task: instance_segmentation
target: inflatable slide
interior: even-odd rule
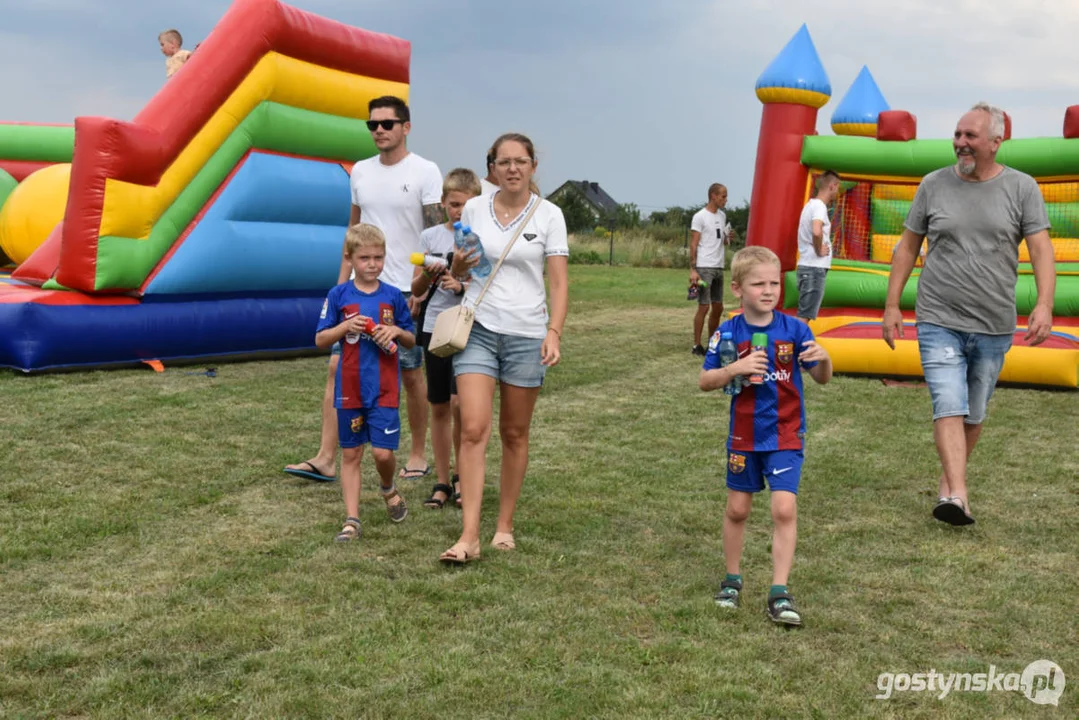
[[[313,351],[314,329],[325,291],[335,283],[350,204],[348,176],[352,163],[377,153],[365,124],[368,100],[387,94],[408,98],[410,46],[407,41],[343,25],[271,0],[237,0],[201,46],[131,122],[95,117],[76,118],[73,128],[0,123],[0,248],[10,263],[0,277],[0,365],[28,372],[206,358],[271,356]]]
[[[833,263],[827,278],[821,315],[810,326],[832,356],[837,372],[902,377],[922,377],[913,312],[920,267],[916,267],[904,291],[901,306],[905,314],[905,336],[892,351],[882,340],[881,323],[891,259],[917,186],[927,173],[956,163],[951,139],[916,139],[916,119],[908,112],[891,109],[865,66],[831,116],[833,136],[816,135],[817,112],[831,99],[831,85],[804,24],[757,81],[757,95],[764,105],[746,242],[769,247],[779,255],[785,274],[784,306],[792,312],[796,305],[797,222],[816,175],[829,168],[843,176],[843,188],[831,212]],[[1019,325],[1000,377],[1002,382],[1070,388],[1079,387],[1079,106],[1071,106],[1065,113],[1062,138],[1011,139],[1011,120],[1006,116],[1005,138],[996,159],[1037,179],[1047,205],[1056,262],[1053,333],[1048,342],[1030,348],[1023,339],[1026,318],[1037,297],[1025,242],[1020,246],[1016,300]]]

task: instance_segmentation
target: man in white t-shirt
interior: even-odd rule
[[[499,186],[495,180],[494,175],[494,156],[492,151],[488,151],[486,158],[486,165],[487,173],[486,177],[480,179],[481,189],[481,196],[488,195],[498,190]]]
[[[840,177],[833,171],[827,170],[815,180],[814,195],[802,209],[798,229],[799,258],[796,271],[798,294],[798,317],[807,323],[816,318],[823,300],[826,276],[831,264],[832,254],[831,239],[831,223],[828,213],[828,206],[835,200],[840,188]]]
[[[423,230],[443,222],[441,173],[436,164],[408,151],[406,140],[411,128],[409,107],[402,99],[390,95],[370,100],[368,126],[379,155],[354,164],[350,178],[351,204],[349,226],[362,222],[378,227],[386,237],[386,261],[380,280],[399,289],[405,294],[414,316],[418,313],[423,298],[411,297],[412,266],[409,260],[410,253],[419,251],[419,236]],[[431,471],[425,455],[428,416],[425,380],[422,371],[422,347],[409,350],[399,348],[402,381],[406,392],[408,419],[411,432],[411,451],[399,476],[406,479],[422,477]],[[337,440],[337,420],[333,405],[334,380],[340,351],[336,350],[331,356],[322,410],[322,430],[319,452],[313,459],[284,468],[287,473],[324,481],[335,479]],[[351,267],[343,252],[337,284],[350,279]]]
[[[723,311],[723,269],[725,265],[725,249],[729,244],[732,236],[737,237],[727,221],[724,210],[728,196],[727,188],[723,184],[715,183],[708,188],[708,204],[693,216],[691,223],[690,254],[690,285],[694,286],[703,280],[707,285],[698,290],[698,307],[694,320],[692,354],[704,357],[706,353],[700,342],[704,321],[708,318],[708,337],[712,336],[720,323]]]

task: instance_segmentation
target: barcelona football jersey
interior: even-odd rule
[[[341,340],[341,356],[336,373],[334,406],[339,409],[351,409],[380,407],[399,408],[400,384],[399,360],[397,353],[387,354],[366,333],[350,334]],[[414,332],[414,324],[403,294],[396,287],[380,282],[378,290],[372,293],[365,293],[357,289],[352,280],[331,289],[322,309],[316,332],[332,328],[349,318],[359,315],[371,318],[378,324],[395,325],[408,332]]]
[[[764,327],[753,326],[747,323],[743,315],[737,315],[721,325],[711,339],[703,367],[707,370],[720,367],[718,348],[721,332],[730,332],[740,358],[749,355],[753,333],[767,334],[768,371],[762,384],[752,385],[744,377],[741,393],[732,397],[728,446],[729,450],[754,451],[797,450],[803,448],[806,425],[803,397],[803,385],[798,359],[805,342],[814,340],[813,333],[805,323],[779,312],[774,312],[772,322]],[[801,366],[807,368],[815,366],[817,362],[808,362]]]

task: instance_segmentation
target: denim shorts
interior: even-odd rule
[[[541,351],[543,340],[493,332],[476,321],[472,327],[466,347],[459,353],[453,356],[455,377],[470,373],[484,374],[509,385],[525,388],[542,387],[546,369],[541,363]]]
[[[816,319],[824,297],[826,276],[828,272],[827,268],[803,266],[797,266],[796,275],[798,294],[798,305],[797,316],[806,319]]]
[[[943,417],[964,416],[966,424],[977,425],[984,422],[989,400],[994,390],[1004,362],[1005,355],[1012,345],[1013,335],[991,335],[956,331],[925,322],[917,322],[917,336],[923,372],[931,395],[934,421]]]

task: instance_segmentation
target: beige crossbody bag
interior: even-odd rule
[[[514,244],[532,218],[543,199],[538,199],[526,215],[500,256],[474,306],[468,307],[464,303],[444,311],[438,315],[429,343],[428,351],[440,357],[449,357],[465,349],[475,318],[475,312],[489,289],[496,275]]]

